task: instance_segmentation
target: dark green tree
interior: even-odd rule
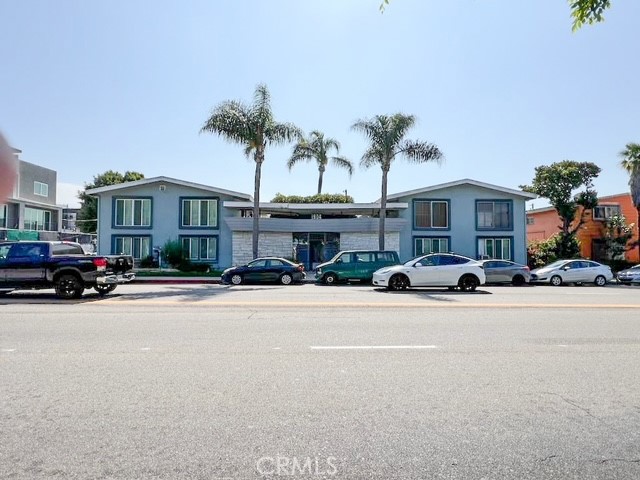
[[[244,146],[244,153],[249,159],[252,155],[255,163],[252,250],[254,259],[258,256],[259,222],[260,213],[259,208],[261,176],[261,169],[265,159],[265,151],[268,146],[284,144],[300,137],[302,133],[299,128],[290,123],[278,123],[274,118],[271,106],[270,95],[266,85],[261,84],[256,87],[254,94],[254,101],[250,106],[238,101],[225,101],[214,108],[213,112],[200,131],[217,134],[230,142]]]
[[[353,166],[351,162],[343,156],[339,156],[340,145],[338,141],[333,138],[325,137],[322,132],[315,130],[310,133],[308,138],[300,138],[294,148],[291,156],[287,163],[289,171],[298,163],[302,161],[310,161],[315,160],[317,164],[319,174],[318,178],[317,195],[322,194],[323,176],[328,164],[331,163],[335,166],[346,169],[351,177],[353,170]],[[331,156],[332,149],[336,152],[336,156]]]
[[[378,115],[370,119],[360,119],[353,124],[352,129],[362,133],[368,138],[369,145],[361,159],[361,166],[368,168],[377,164],[382,170],[382,178],[379,223],[379,249],[384,251],[388,174],[392,164],[396,157],[403,157],[409,161],[415,163],[440,162],[443,158],[443,154],[436,145],[427,142],[410,140],[405,139],[406,133],[416,124],[416,118],[412,115],[398,113],[391,115]]]
[[[561,221],[558,245],[558,258],[571,258],[575,253],[574,245],[576,244],[575,234],[584,222],[584,210],[593,209],[597,204],[597,194],[593,186],[593,181],[599,174],[601,170],[597,165],[589,162],[578,162],[567,160],[535,168],[535,175],[531,185],[521,185],[520,188],[548,199],[560,217]],[[577,223],[575,219],[581,206],[581,210]],[[585,189],[574,194],[581,186]]]
[[[92,183],[85,183],[84,191],[78,193],[78,197],[81,202],[81,206],[78,215],[78,227],[82,233],[96,233],[97,229],[97,199],[87,194],[85,190],[101,187],[119,184],[121,183],[139,180],[144,178],[144,174],[133,171],[127,171],[123,174],[114,170],[109,170],[101,174],[94,176]]]

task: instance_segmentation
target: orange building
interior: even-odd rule
[[[581,256],[598,261],[602,260],[604,256],[604,245],[603,241],[605,220],[617,214],[623,214],[628,224],[634,224],[634,235],[631,242],[638,241],[637,219],[638,214],[629,193],[620,194],[602,197],[598,198],[598,206],[591,210],[584,211],[584,223],[576,233],[581,246]],[[527,242],[544,240],[561,231],[561,220],[553,207],[527,210]],[[626,259],[631,262],[640,263],[637,246],[626,253]]]

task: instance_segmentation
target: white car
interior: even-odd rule
[[[485,273],[481,263],[470,258],[453,254],[438,254],[424,255],[413,259],[402,265],[397,265],[380,269],[373,273],[373,285],[384,287],[391,290],[404,290],[410,287],[447,287],[451,289],[458,287],[463,291],[475,291],[478,286],[485,283]]]
[[[618,272],[617,278],[620,283],[625,284],[640,283],[640,264],[627,269]]]
[[[598,286],[603,286],[614,278],[614,276],[609,266],[603,265],[594,261],[582,259],[575,259],[571,260],[559,260],[543,267],[536,269],[531,272],[531,282],[538,283],[548,283],[554,286],[558,286],[568,283],[593,283]]]

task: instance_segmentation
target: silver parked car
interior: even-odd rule
[[[640,263],[628,269],[623,270],[617,273],[617,280],[621,283],[625,284],[640,283]]]
[[[613,274],[610,267],[590,260],[580,259],[574,259],[570,260],[559,260],[543,267],[536,269],[531,272],[531,282],[548,283],[554,286],[558,286],[567,283],[593,283],[598,286],[603,286],[614,278]]]
[[[510,283],[517,286],[530,282],[531,273],[528,266],[519,264],[508,260],[484,260],[482,261],[486,277],[486,283]]]

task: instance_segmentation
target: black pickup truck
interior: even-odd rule
[[[129,282],[135,278],[135,274],[131,272],[133,268],[133,258],[126,255],[106,256],[87,255],[79,244],[69,242],[19,241],[0,241],[0,296],[13,290],[54,288],[58,297],[66,299],[80,298],[86,288],[93,288],[102,296],[114,290],[118,284]]]

